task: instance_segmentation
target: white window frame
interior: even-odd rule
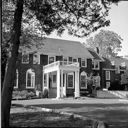
[[[87,67],[87,63],[86,59],[81,59],[81,67]],[[85,63],[85,65],[82,65],[83,60]]]
[[[107,71],[105,72],[106,80],[110,80],[110,71]],[[108,76],[108,77],[107,78],[107,76]]]
[[[19,75],[18,69],[16,69],[16,82],[14,86],[15,89],[19,88],[18,87]],[[16,86],[15,87],[15,85],[16,85]]]
[[[31,89],[31,88],[35,88],[35,72],[32,69],[28,69],[26,73],[26,87],[28,89],[30,88]],[[31,74],[31,87],[29,87],[27,86],[27,82],[28,82],[28,73],[30,73]],[[32,77],[34,77],[34,79],[32,79]],[[32,84],[34,84],[33,87]],[[32,80],[34,80],[32,81]]]
[[[110,86],[110,81],[107,81],[106,84],[106,85],[107,90]],[[108,88],[108,86],[109,86],[109,87]]]
[[[22,53],[22,63],[24,64],[28,64],[29,62],[29,54],[25,53]],[[28,55],[27,56],[28,61],[26,62],[23,61],[23,57],[24,55]]]
[[[55,56],[48,56],[48,64],[52,64],[50,63],[49,62],[49,58],[52,57],[54,58],[54,62],[52,62],[53,64],[56,60],[55,61]]]
[[[67,88],[70,89],[74,89],[74,73],[68,73],[67,76]],[[73,86],[71,87],[68,86],[68,76],[71,75],[73,76]]]
[[[100,69],[100,65],[99,61],[94,61],[93,59],[92,63],[94,63],[94,67],[91,69],[95,69],[99,70]],[[96,62],[98,65],[97,69],[96,67]]]

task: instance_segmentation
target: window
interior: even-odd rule
[[[108,89],[110,86],[110,82],[106,82],[106,88]]]
[[[68,61],[67,57],[63,57],[63,61],[65,65],[66,63],[67,65]]]
[[[87,66],[86,63],[85,59],[81,59],[81,65],[82,67],[86,67]]]
[[[81,72],[80,81],[80,88],[85,89],[87,88],[87,76],[85,72],[83,72],[85,71]]]
[[[55,58],[56,57],[53,56],[49,57],[49,64],[55,62]]]
[[[77,62],[77,58],[76,60],[74,57],[73,62]]]
[[[97,61],[92,61],[92,68],[95,69],[99,69],[99,62]]]
[[[26,64],[29,63],[29,54],[24,53],[23,55],[22,53],[22,63]]]
[[[26,73],[26,88],[34,88],[35,86],[35,73],[32,69],[28,69]]]
[[[72,57],[69,57],[68,59],[68,63],[71,64],[72,64]]]
[[[68,73],[68,83],[67,88],[72,88],[70,89],[74,88],[74,74],[72,73]]]
[[[44,74],[44,87],[47,87],[47,76],[48,75]]]
[[[106,71],[106,80],[110,80],[110,71]]]
[[[16,68],[16,78],[14,82],[14,88],[18,88],[18,79],[19,73],[18,75],[18,70]]]
[[[40,58],[40,54],[39,56],[36,52],[34,55],[33,53],[33,64],[39,64],[40,62],[39,63]]]

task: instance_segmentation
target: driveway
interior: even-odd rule
[[[58,99],[44,99],[28,100],[12,101],[12,104],[16,104],[29,105],[41,107],[46,108],[56,109],[60,111],[64,111],[69,112],[76,113],[83,116],[89,117],[95,119],[101,120],[107,122],[110,126],[110,128],[128,128],[128,100],[122,99],[103,99],[89,98],[85,97],[85,98],[74,99],[72,98]]]

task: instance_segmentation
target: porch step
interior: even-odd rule
[[[128,93],[128,91],[114,91],[102,90],[98,90],[97,93],[97,97],[102,98],[119,98],[124,99],[125,98],[126,100]]]

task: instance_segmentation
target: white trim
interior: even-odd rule
[[[67,76],[67,88],[70,89],[74,89],[74,73],[68,73]],[[73,76],[73,86],[71,87],[68,86],[68,76],[71,75]]]
[[[22,64],[29,64],[29,55],[28,53],[22,53]],[[28,60],[27,62],[24,62],[23,60],[23,56],[26,55]]]
[[[19,78],[18,79],[19,75],[18,69],[16,69],[16,82],[14,86],[15,90],[16,89],[18,88],[18,84]],[[16,85],[16,86],[15,87],[15,85]]]
[[[55,60],[56,58],[55,56],[52,56],[52,55],[48,55],[48,64],[51,64],[51,63],[49,63],[49,59],[50,57],[54,57],[54,63],[56,60]],[[52,63],[53,63],[53,62]]]
[[[86,67],[87,67],[87,60],[86,59],[82,59],[81,57],[81,67]],[[84,66],[82,64],[82,63],[84,60],[85,64]]]
[[[106,80],[110,80],[110,71],[106,71],[105,74],[105,76]],[[107,77],[108,75],[108,79]],[[108,73],[108,74],[107,75],[107,73]]]
[[[112,71],[117,70],[115,69],[107,68],[103,68],[103,70],[107,70]]]
[[[83,89],[87,89],[87,80],[87,75],[85,71],[82,71],[80,75],[80,88]],[[86,84],[85,87],[81,87],[81,76],[85,76],[85,78],[86,82],[85,80]],[[83,73],[85,74],[82,74]]]
[[[31,88],[33,89],[35,86],[35,72],[33,71],[31,70],[33,69],[28,69],[26,73],[26,89],[30,89],[28,88],[32,89]],[[27,84],[28,77],[28,73],[30,73],[31,74],[31,87],[28,87]],[[32,79],[33,76],[34,78]],[[33,83],[34,85],[32,86]],[[32,80],[33,80],[33,81],[32,82]]]

